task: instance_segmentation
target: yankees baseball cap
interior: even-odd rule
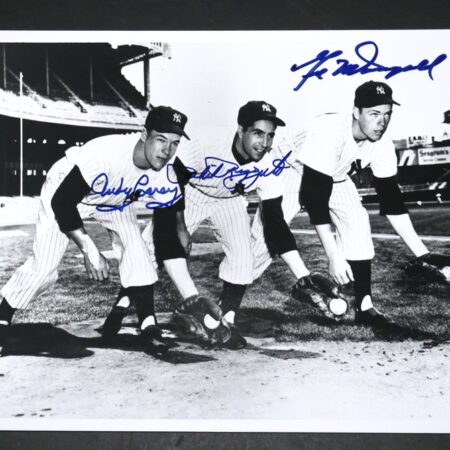
[[[273,122],[279,126],[286,126],[285,122],[276,116],[277,111],[275,107],[266,102],[262,101],[250,101],[239,109],[238,118],[238,124],[244,126],[254,122],[258,120],[269,120]]]
[[[387,84],[382,82],[369,81],[364,83],[357,88],[355,92],[355,96],[354,105],[359,108],[366,107],[370,107],[378,105],[387,104],[395,104],[401,106],[392,97],[392,90]]]
[[[145,127],[147,131],[152,129],[159,132],[175,133],[183,136],[189,140],[188,135],[183,131],[187,121],[187,116],[181,112],[166,106],[158,106],[152,108],[148,114],[145,123]]]

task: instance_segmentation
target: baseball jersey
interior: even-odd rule
[[[397,172],[397,159],[393,142],[385,133],[379,141],[373,142],[366,140],[356,143],[352,133],[352,116],[340,114],[327,114],[317,117],[307,132],[304,139],[295,153],[295,157],[302,163],[321,173],[331,176],[335,182],[345,180],[354,160],[360,160],[361,168],[370,167],[374,175],[379,178],[385,178],[395,176]]]
[[[275,156],[272,151],[265,154],[263,158],[257,162],[252,161],[244,164],[240,163],[233,154],[232,148],[235,135],[219,143],[203,142],[197,139],[191,139],[191,142],[182,144],[176,156],[181,160],[184,166],[193,170],[195,174],[188,183],[195,189],[207,196],[213,198],[221,199],[234,197],[240,194],[245,194],[255,190],[262,201],[283,196],[283,186],[280,175],[288,167],[279,156]]]
[[[91,189],[88,195],[84,197],[82,203],[86,205],[96,205],[98,210],[119,210],[127,205],[130,198],[145,202],[147,208],[152,209],[174,203],[181,195],[175,173],[170,164],[159,171],[148,169],[139,169],[133,162],[133,153],[140,136],[139,132],[121,135],[111,135],[97,138],[90,141],[81,147],[71,147],[66,152],[67,159],[78,167],[85,181]],[[136,195],[136,191],[140,191],[140,195]]]

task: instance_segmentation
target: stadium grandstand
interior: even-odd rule
[[[23,153],[23,195],[38,195],[48,169],[63,153],[69,146],[78,145],[101,135],[140,130],[145,120],[146,109],[150,102],[150,60],[158,56],[170,57],[170,48],[165,43],[152,43],[147,46],[137,45],[125,45],[114,48],[108,43],[69,44],[65,43],[2,43],[0,47],[0,127],[2,131],[0,138],[0,195],[17,195],[21,192],[20,183],[20,148]],[[121,73],[122,66],[143,61],[144,94],[140,93]]]

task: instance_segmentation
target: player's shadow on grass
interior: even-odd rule
[[[2,346],[1,356],[18,355],[25,355],[68,359],[77,358],[83,358],[93,355],[94,351],[87,349],[82,339],[50,324],[40,323],[32,324],[19,324],[10,326],[7,331],[7,335],[1,337],[0,345]]]
[[[379,339],[389,341],[403,341],[407,340],[420,341],[427,341],[439,343],[439,342],[443,343],[447,341],[438,335],[405,325],[395,323],[393,324],[380,326],[372,326],[371,328],[375,336]]]
[[[242,308],[239,317],[239,327],[243,334],[248,336],[261,338],[264,337],[274,337],[276,327],[293,319],[289,316],[278,310],[254,308]]]
[[[254,308],[242,308],[238,323],[240,329],[244,336],[263,338],[275,337],[280,333],[276,330],[282,325],[308,323],[325,327],[333,333],[336,333],[336,340],[343,340],[348,338],[365,341],[364,328],[371,331],[376,339],[391,342],[401,342],[406,340],[421,341],[427,341],[433,345],[437,345],[448,341],[440,336],[430,332],[425,331],[402,324],[395,323],[391,325],[368,326],[364,325],[355,325],[353,317],[349,317],[340,323],[314,313],[304,312],[298,315],[298,311],[294,310],[284,313],[278,310]],[[311,337],[320,339],[322,337],[320,329],[311,329],[308,336],[298,337],[297,335],[297,340],[301,340],[310,341]]]
[[[288,309],[284,312],[272,309],[250,308],[242,308],[239,318],[239,327],[244,335],[255,337],[275,337],[277,333],[276,329],[282,325],[297,324],[301,322],[310,322],[318,325],[330,327],[336,327],[341,324],[328,318],[318,315],[301,313],[296,309]]]
[[[67,359],[76,359],[88,357],[95,353],[90,348],[115,349],[129,351],[146,352],[138,336],[130,334],[120,334],[112,338],[94,337],[80,337],[72,334],[63,329],[44,323],[35,323],[33,324],[19,324],[9,327],[6,335],[0,337],[1,356],[32,356]],[[157,358],[163,361],[174,364],[183,364],[210,361],[215,359],[208,356],[189,353],[189,352],[171,349],[167,354]]]

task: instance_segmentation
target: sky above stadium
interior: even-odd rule
[[[237,109],[248,100],[264,100],[277,107],[279,115],[288,124],[283,133],[292,134],[305,128],[310,120],[317,115],[326,112],[351,112],[355,88],[367,80],[386,81],[393,89],[394,99],[402,105],[395,108],[389,131],[394,138],[420,135],[440,135],[442,128],[443,112],[450,109],[450,31],[423,31],[345,31],[285,32],[165,33],[147,35],[169,43],[171,50],[171,59],[159,57],[151,61],[151,102],[155,105],[161,104],[170,105],[189,115],[189,129],[213,130],[236,128]],[[125,76],[142,91],[143,86],[142,63],[124,68]],[[293,65],[304,66],[296,71],[290,70]],[[146,35],[134,37],[141,41]],[[386,80],[384,76],[398,73]],[[304,84],[295,90],[303,79]]]

